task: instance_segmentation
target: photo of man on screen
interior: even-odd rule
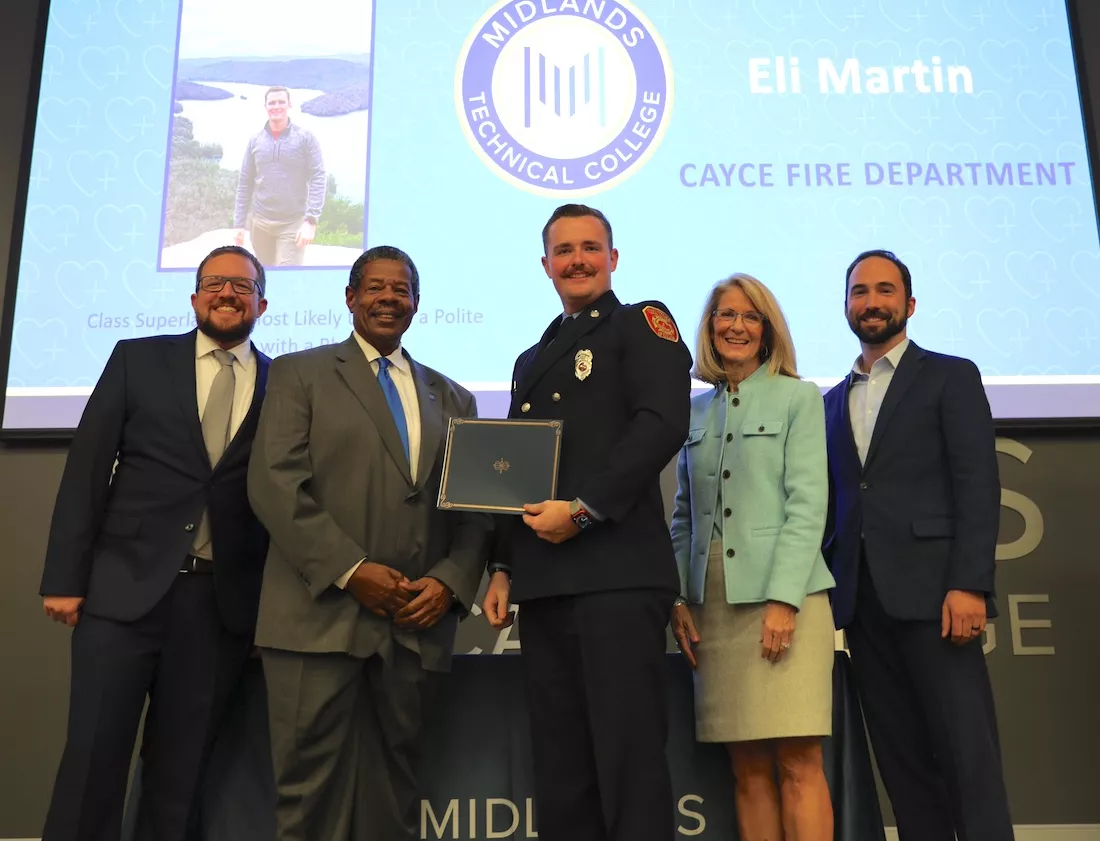
[[[316,0],[311,7],[318,17],[288,28],[285,24],[299,9],[296,0],[178,0],[180,13],[171,96],[172,115],[166,145],[158,270],[192,270],[213,247],[235,244],[254,254],[267,269],[348,269],[364,249],[372,59],[363,39],[372,28],[373,4],[355,0]],[[155,188],[155,158],[147,155],[149,170],[142,183]],[[349,32],[331,30],[330,20],[340,20]]]
[[[301,266],[305,250],[314,240],[325,197],[326,174],[319,142],[311,132],[290,120],[291,96],[286,86],[272,86],[265,92],[264,105],[268,119],[263,127],[250,141],[245,151],[238,180],[234,216],[235,239],[238,245],[244,245],[246,231],[251,239],[251,250],[264,266]]]

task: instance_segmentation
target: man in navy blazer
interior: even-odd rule
[[[192,302],[198,329],[186,334],[119,341],[90,397],[71,444],[54,511],[40,592],[46,615],[73,628],[68,731],[42,841],[115,841],[120,837],[124,800],[136,733],[147,696],[149,701],[142,741],[142,795],[134,836],[141,841],[178,841],[193,831],[192,809],[201,770],[227,698],[251,650],[268,537],[249,507],[246,485],[248,460],[263,398],[269,360],[247,339],[266,306],[264,269],[248,251],[232,246],[216,249],[199,265]]]
[[[993,598],[1000,492],[993,422],[979,372],[970,360],[925,351],[907,338],[906,325],[915,308],[909,269],[890,251],[861,253],[846,271],[846,312],[850,327],[860,340],[862,351],[848,376],[825,396],[831,494],[824,554],[837,583],[832,599],[836,627],[844,629],[876,759],[894,809],[901,841],[970,841],[1011,841],[1013,835],[1002,771],[994,703],[981,642],[987,619],[996,616]]]

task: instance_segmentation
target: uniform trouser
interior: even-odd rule
[[[668,719],[665,680],[665,630],[676,593],[639,589],[530,600],[521,604],[519,621],[525,689],[530,713],[538,831],[541,841],[667,841],[674,837],[674,802],[666,753]]]

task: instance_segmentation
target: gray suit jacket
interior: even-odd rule
[[[465,609],[472,605],[484,569],[491,519],[482,515],[439,511],[436,505],[448,418],[477,416],[474,395],[439,373],[410,360],[416,383],[421,423],[421,441],[416,484],[412,482],[397,428],[372,368],[352,335],[347,341],[282,356],[272,362],[249,468],[248,487],[252,507],[271,535],[260,603],[256,642],[258,646],[305,653],[343,652],[359,658],[378,653],[387,658],[396,643],[419,651],[424,669],[447,671],[460,612],[452,611],[433,627],[417,634],[397,631],[390,620],[375,616],[333,583],[364,557],[397,569],[411,580],[430,575],[449,585]]]

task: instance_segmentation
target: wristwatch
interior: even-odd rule
[[[674,602],[673,607],[675,607],[687,604],[687,600],[683,597],[679,595]]]
[[[582,530],[592,525],[595,521],[590,513],[583,507],[578,499],[575,499],[570,502],[570,516],[574,523]]]

